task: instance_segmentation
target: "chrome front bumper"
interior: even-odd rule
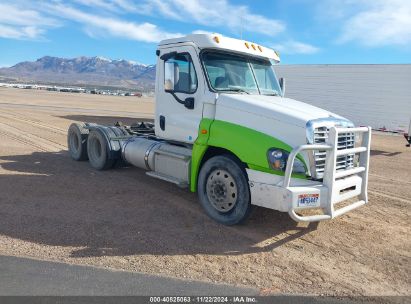
[[[367,194],[371,133],[371,127],[347,128],[332,127],[329,132],[329,136],[325,144],[315,144],[303,145],[293,149],[288,159],[284,177],[247,169],[249,180],[252,204],[286,212],[297,222],[313,222],[331,219],[364,205],[368,202]],[[326,150],[326,162],[323,180],[319,181],[304,180],[291,178],[292,170],[295,159],[298,154],[308,150]],[[348,132],[362,134],[362,141],[359,147],[338,150],[338,134]],[[349,154],[359,154],[358,166],[344,170],[336,170],[336,157]],[[314,209],[323,209],[323,214],[303,216],[296,212],[306,209]],[[337,209],[335,205],[357,196],[359,200],[344,207]]]

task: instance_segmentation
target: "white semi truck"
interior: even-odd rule
[[[370,127],[356,127],[347,119],[314,106],[284,97],[285,83],[283,79],[277,79],[274,70],[274,65],[280,63],[279,55],[273,50],[251,42],[230,38],[217,34],[194,34],[179,38],[164,40],[158,45],[155,90],[155,123],[141,122],[127,127],[119,123],[109,126],[86,123],[73,123],[68,130],[68,144],[71,157],[76,160],[88,160],[93,167],[99,170],[109,169],[118,161],[147,170],[149,176],[171,182],[197,193],[202,207],[211,218],[226,225],[233,225],[244,221],[249,215],[252,204],[288,213],[294,220],[310,222],[330,219],[366,204],[371,131]],[[305,209],[317,210],[306,215]]]

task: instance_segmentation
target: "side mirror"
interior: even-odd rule
[[[279,83],[281,90],[281,96],[283,97],[285,96],[285,92],[286,86],[285,78],[281,77],[280,79],[279,77]]]
[[[164,88],[166,92],[170,92],[169,93],[174,91],[175,83],[175,66],[174,62],[165,62],[164,71],[165,75]]]

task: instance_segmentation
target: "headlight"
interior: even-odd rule
[[[289,152],[280,149],[276,149],[275,148],[268,150],[267,155],[269,165],[271,169],[284,172],[286,169],[287,161],[289,156]],[[296,158],[294,161],[293,168],[293,173],[300,173],[305,174],[306,170],[304,165],[301,161]]]
[[[270,149],[268,152],[268,160],[270,167],[274,170],[285,171],[287,161],[289,154],[289,153],[283,150],[277,149]]]

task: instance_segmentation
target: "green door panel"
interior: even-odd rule
[[[258,131],[232,123],[218,120],[203,119],[200,124],[199,133],[198,137],[194,144],[192,157],[190,185],[190,190],[195,192],[197,187],[197,177],[201,160],[209,146],[223,148],[231,152],[235,155],[251,169],[279,175],[285,175],[282,171],[271,170],[267,158],[267,151],[271,148],[276,148],[291,152],[292,147],[281,141],[273,137]],[[300,155],[296,157],[306,165],[304,160]],[[294,177],[306,178],[300,174]]]

